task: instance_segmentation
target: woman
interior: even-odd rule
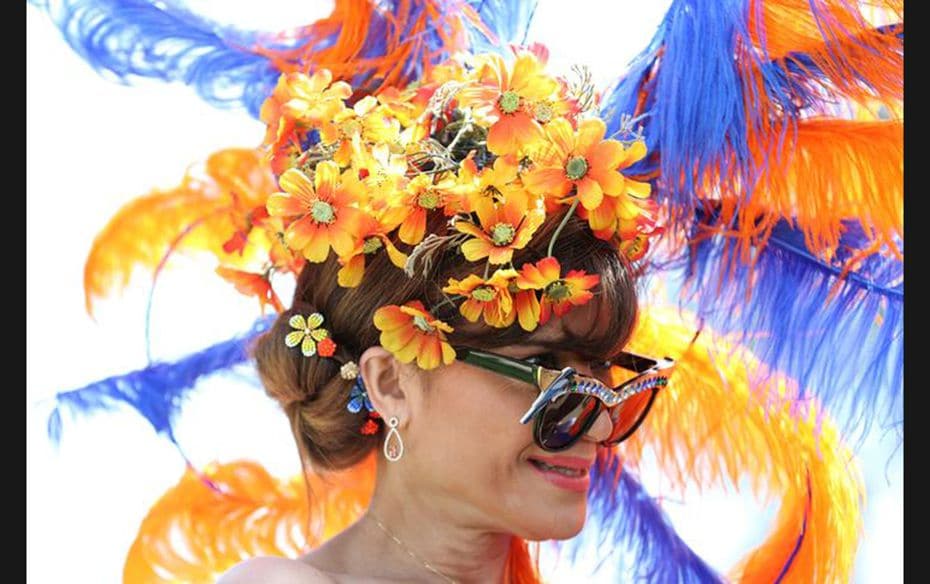
[[[308,264],[301,275],[292,309],[280,315],[276,326],[260,340],[256,353],[262,379],[270,395],[283,404],[309,468],[330,470],[343,469],[382,447],[386,432],[365,436],[358,433],[365,416],[347,410],[352,381],[341,379],[338,366],[329,359],[308,360],[283,343],[293,313],[320,310],[347,358],[357,360],[371,403],[384,420],[397,416],[404,453],[395,464],[380,455],[375,490],[368,512],[357,522],[319,548],[297,560],[257,558],[235,567],[222,582],[284,581],[291,575],[316,575],[320,581],[357,581],[376,577],[399,582],[425,581],[500,582],[508,569],[526,569],[525,548],[519,540],[567,539],[579,533],[585,520],[588,474],[601,443],[610,437],[613,423],[603,409],[580,439],[564,451],[548,452],[534,442],[533,425],[518,423],[540,392],[536,387],[462,361],[429,371],[401,362],[378,343],[378,329],[367,324],[381,303],[403,304],[425,281],[410,280],[386,262],[368,267],[363,285],[340,294],[335,284],[337,262],[333,259],[323,264]],[[594,237],[583,220],[575,218],[561,234],[558,258],[563,267],[602,275],[593,301],[528,333],[515,323],[506,329],[472,325],[460,314],[446,321],[456,330],[447,337],[454,345],[472,347],[549,367],[571,367],[587,376],[602,374],[595,363],[614,355],[629,337],[637,310],[631,269],[610,244]],[[427,280],[443,281],[467,267],[465,259],[451,254]],[[543,256],[547,240],[538,238],[520,254],[523,260]]]
[[[705,90],[743,107],[742,92],[720,90],[718,82],[752,92],[758,74],[791,90],[748,106],[789,116],[798,108],[796,69],[779,78],[768,68],[742,70],[748,57],[736,55],[742,78],[718,75],[734,62],[729,36],[714,53],[690,50],[690,40],[707,41],[701,23],[717,23],[720,15],[676,3],[668,24],[657,37],[667,41],[634,69],[635,90],[618,92],[617,109],[650,116],[650,134],[663,137],[635,178],[626,169],[646,156],[643,139],[619,123],[620,143],[606,136],[593,108],[594,88],[555,81],[541,69],[541,52],[517,55],[515,65],[487,56],[469,68],[447,63],[433,68],[416,88],[365,95],[333,80],[322,69],[274,59],[275,71],[288,71],[261,110],[281,191],[264,201],[268,189],[242,189],[246,181],[229,181],[232,230],[222,229],[221,275],[280,310],[270,283],[273,271],[301,274],[294,301],[255,350],[264,387],[286,410],[308,471],[351,468],[382,452],[374,499],[363,518],[300,561],[255,559],[231,571],[226,579],[293,579],[293,569],[321,578],[462,581],[535,579],[524,540],[573,536],[585,518],[584,475],[595,456],[635,432],[668,377],[670,362],[621,353],[635,320],[632,262],[641,257],[655,228],[647,179],[687,205],[702,169],[724,170],[727,197],[749,184],[726,161],[752,166],[742,147],[759,139],[752,123],[747,134],[738,106],[733,115],[709,116]],[[707,407],[685,410],[666,405],[658,443],[668,468],[685,465],[698,482],[736,473],[734,467],[771,472],[770,483],[784,489],[786,503],[775,536],[750,557],[749,581],[761,571],[778,580],[790,569],[805,581],[826,581],[850,568],[823,558],[849,558],[855,542],[822,529],[854,506],[837,503],[835,476],[830,465],[782,435],[790,425],[760,419],[735,388],[724,396],[719,389],[698,400]],[[662,565],[699,564],[677,540],[658,549],[643,530],[628,528],[637,545],[653,548]],[[243,266],[248,245],[269,247],[269,265],[257,270]],[[726,464],[677,458],[682,450],[692,457],[712,448]],[[718,186],[712,179],[704,203],[721,201]],[[882,29],[868,33],[888,44],[896,32]],[[767,467],[747,451],[764,452],[776,461]],[[715,372],[708,367],[702,383],[714,386]],[[700,378],[681,385],[695,396]],[[640,375],[624,385],[621,368]],[[680,56],[699,54],[701,68]],[[713,73],[714,84],[703,83],[700,72]],[[840,553],[821,544],[841,540]],[[778,126],[762,140],[781,139]],[[714,152],[703,159],[693,143]],[[821,64],[824,77],[838,69]],[[786,418],[795,414],[760,408]],[[815,46],[812,63],[823,62]],[[351,79],[354,69],[335,75]],[[311,78],[295,70],[317,71]]]
[[[473,70],[461,69],[426,86],[426,99],[413,92],[363,100],[350,111],[338,103],[349,91],[324,73],[284,80],[269,103],[280,107],[268,117],[275,158],[287,166],[279,181],[283,191],[268,198],[269,217],[287,220],[283,240],[289,251],[306,258],[291,305],[258,342],[255,353],[262,384],[287,414],[307,472],[350,468],[377,449],[384,452],[369,510],[358,522],[298,561],[255,559],[232,570],[225,581],[264,581],[300,572],[347,581],[376,577],[394,581],[492,582],[532,576],[524,540],[568,539],[584,526],[589,475],[599,447],[626,439],[643,419],[672,365],[622,353],[637,317],[634,269],[624,241],[656,231],[649,206],[632,197],[648,194],[648,186],[626,177],[618,170],[646,154],[638,136],[626,143],[604,138],[605,124],[571,98],[566,85],[543,73],[544,55],[521,51],[511,66],[499,58],[479,57]],[[623,367],[637,372],[636,382],[622,385],[616,376]],[[320,141],[305,148],[305,134],[319,129]],[[599,220],[618,204],[627,214]],[[357,123],[351,131],[335,131],[343,119]],[[296,127],[296,140],[281,136],[281,128]],[[314,97],[296,103],[293,97],[301,92]],[[402,244],[414,245],[404,259]]]

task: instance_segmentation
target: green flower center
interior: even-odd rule
[[[377,236],[373,236],[364,240],[362,249],[364,254],[370,254],[374,253],[382,248],[383,244],[381,240]]]
[[[545,292],[548,298],[555,301],[561,301],[571,297],[571,287],[564,282],[564,280],[557,280],[546,287]]]
[[[324,201],[315,201],[312,206],[311,213],[312,218],[318,223],[330,223],[334,221],[335,217],[335,212],[332,206],[328,203]]]
[[[484,302],[488,302],[493,300],[496,296],[496,292],[492,287],[486,286],[481,286],[471,291],[471,296],[477,300]]]
[[[577,180],[583,177],[587,173],[588,167],[586,160],[582,157],[573,157],[568,162],[565,167],[566,174],[570,180]]]
[[[551,120],[554,112],[551,106],[547,103],[538,103],[535,108],[535,114],[537,121],[545,123]]]
[[[497,246],[502,246],[510,244],[514,240],[515,234],[515,229],[510,223],[498,223],[492,228],[491,235],[492,242]]]
[[[432,333],[435,329],[427,322],[426,318],[421,315],[415,315],[413,318],[413,324],[420,330],[428,333]]]
[[[419,206],[428,210],[432,210],[437,206],[439,202],[439,198],[436,193],[431,191],[427,191],[419,195],[417,202]]]
[[[506,114],[511,114],[516,112],[519,107],[520,101],[520,97],[515,91],[506,91],[501,96],[499,100],[499,106],[502,112]]]

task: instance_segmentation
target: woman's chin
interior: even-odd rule
[[[532,525],[524,525],[524,533],[516,535],[531,541],[554,540],[563,540],[572,538],[580,533],[584,526],[586,515],[586,503],[572,509],[567,508],[555,509],[551,507],[544,510],[540,510],[536,517],[542,521],[534,521]]]

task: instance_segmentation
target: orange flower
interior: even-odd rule
[[[281,74],[272,95],[261,105],[260,118],[266,125],[265,145],[271,145],[274,157],[278,160],[278,166],[285,164],[285,158],[298,155],[300,139],[297,135],[296,130],[317,126],[324,120],[330,119],[345,108],[343,100],[348,99],[351,94],[351,88],[347,83],[340,81],[330,85],[333,76],[329,70],[321,69],[311,77],[299,72]],[[296,146],[298,153],[294,155],[293,151]]]
[[[468,156],[462,163],[459,175],[460,184],[456,187],[456,191],[465,195],[464,205],[462,210],[467,213],[475,211],[481,202],[490,203],[498,203],[507,200],[515,192],[524,190],[522,184],[517,181],[518,173],[518,162],[514,156],[502,156],[495,159],[492,167],[486,167],[479,171],[472,157]]]
[[[438,209],[445,209],[447,204],[457,209],[459,197],[452,192],[457,186],[454,178],[448,177],[434,183],[434,175],[420,174],[413,178],[407,185],[406,189],[392,202],[390,207],[385,211],[384,222],[400,224],[399,237],[402,242],[411,245],[415,245],[421,242],[425,236],[427,215],[432,211]]]
[[[320,69],[311,76],[299,72],[289,73],[288,77],[291,93],[291,98],[283,104],[284,110],[302,122],[315,126],[321,122],[330,119],[339,112],[345,109],[344,101],[352,95],[352,89],[350,85],[342,80],[332,84],[332,73],[326,69]]]
[[[400,123],[384,107],[378,107],[377,99],[369,95],[356,102],[352,109],[342,109],[330,119],[323,122],[320,131],[321,142],[335,148],[334,160],[344,167],[349,166],[355,153],[361,144],[396,143],[400,134]]]
[[[542,72],[544,65],[532,52],[522,52],[517,55],[512,71],[508,69],[503,59],[498,55],[489,55],[478,71],[479,82],[477,86],[464,89],[459,95],[463,103],[481,109],[491,109],[491,117],[496,118],[487,135],[487,148],[496,155],[516,154],[533,144],[542,140],[544,135],[542,128],[536,120],[534,109],[535,103],[551,99],[560,87],[556,81]]]
[[[383,205],[397,193],[405,188],[409,180],[406,176],[407,168],[407,158],[402,154],[392,153],[387,143],[378,143],[369,150],[360,144],[356,136],[352,164],[353,168],[362,179],[368,197],[370,201]]]
[[[409,363],[416,359],[418,367],[425,370],[433,369],[442,364],[448,365],[455,360],[455,351],[446,341],[445,333],[451,333],[454,329],[445,323],[436,319],[428,313],[420,301],[414,299],[402,306],[390,305],[379,308],[374,315],[374,324],[381,331],[380,344],[403,363]]]
[[[510,282],[518,275],[514,269],[497,269],[490,279],[486,280],[474,274],[469,275],[462,282],[450,277],[447,287],[442,288],[444,292],[451,294],[459,294],[468,298],[459,307],[461,314],[471,322],[476,322],[483,312],[485,322],[492,327],[503,328],[511,325],[517,316],[513,309],[513,302],[509,287]]]
[[[462,244],[461,249],[468,261],[476,261],[488,256],[488,261],[493,264],[502,264],[510,261],[514,250],[524,248],[545,218],[545,210],[534,202],[524,190],[520,189],[508,193],[505,201],[501,205],[488,201],[480,202],[475,209],[480,221],[480,227],[468,221],[456,221],[455,228],[460,232],[475,236]]]
[[[527,331],[532,331],[536,329],[539,323],[540,317],[540,303],[535,290],[522,290],[517,286],[515,281],[511,282],[510,290],[514,300],[514,305],[517,315],[518,322],[523,329]]]
[[[270,195],[266,205],[270,216],[297,218],[285,230],[285,243],[292,249],[300,251],[308,261],[317,263],[325,261],[331,248],[340,256],[348,255],[356,245],[357,233],[362,213],[355,205],[363,200],[364,192],[359,181],[351,170],[340,176],[338,165],[330,160],[317,164],[313,183],[301,170],[289,169],[279,179],[280,186],[285,192]]]
[[[648,191],[649,185],[628,179],[618,171],[628,167],[646,155],[645,144],[641,141],[634,142],[629,148],[615,140],[603,140],[606,127],[601,119],[587,119],[581,122],[577,133],[573,132],[570,123],[562,117],[549,123],[544,130],[549,142],[534,157],[535,166],[523,176],[524,183],[531,192],[557,198],[568,196],[573,186],[583,207],[590,210],[601,204],[604,195],[617,196],[626,193],[641,193],[644,188]]]
[[[269,304],[278,312],[283,311],[283,306],[270,284],[270,271],[262,274],[243,271],[220,266],[216,268],[216,273],[226,280],[234,285],[237,291],[248,296],[255,296],[259,301],[262,314],[264,314],[265,307]]]
[[[635,194],[631,189],[625,196],[611,197],[605,197],[596,208],[589,210],[578,208],[579,216],[588,220],[590,227],[597,237],[608,240],[615,234],[619,234],[622,240],[629,239],[640,233],[650,233],[655,226],[658,212],[658,206],[654,200],[649,198],[650,190],[650,184],[631,181],[638,185]]]
[[[397,267],[403,269],[407,260],[407,256],[396,248],[386,234],[394,229],[394,225],[389,225],[368,215],[363,215],[360,222],[357,243],[353,250],[344,257],[340,257],[339,261],[342,266],[337,275],[338,285],[349,288],[358,286],[364,274],[366,263],[366,256],[375,254],[385,248],[391,261]]]
[[[581,270],[572,270],[564,278],[560,276],[561,272],[561,266],[556,258],[551,256],[543,259],[535,264],[529,263],[523,265],[516,280],[517,287],[524,290],[542,290],[542,300],[540,306],[539,324],[545,324],[550,318],[553,311],[557,317],[563,316],[574,306],[580,306],[585,304],[594,296],[590,289],[597,285],[600,279],[598,274],[587,274]]]

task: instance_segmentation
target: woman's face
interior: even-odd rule
[[[461,362],[456,363],[421,376],[421,398],[411,411],[410,422],[405,432],[405,474],[416,482],[417,491],[456,515],[455,519],[465,525],[511,533],[529,540],[564,539],[577,535],[585,522],[589,471],[594,462],[599,442],[610,434],[610,421],[603,411],[587,434],[569,449],[555,453],[543,451],[533,440],[532,423],[520,424],[519,420],[539,393],[535,387]],[[554,356],[558,367],[571,366],[583,373],[589,373],[580,356],[569,352],[556,351],[532,344],[534,340],[557,340],[565,336],[564,329],[582,333],[593,327],[594,315],[580,307],[561,318],[551,320],[522,344],[498,348],[494,352],[521,359],[539,355]]]

